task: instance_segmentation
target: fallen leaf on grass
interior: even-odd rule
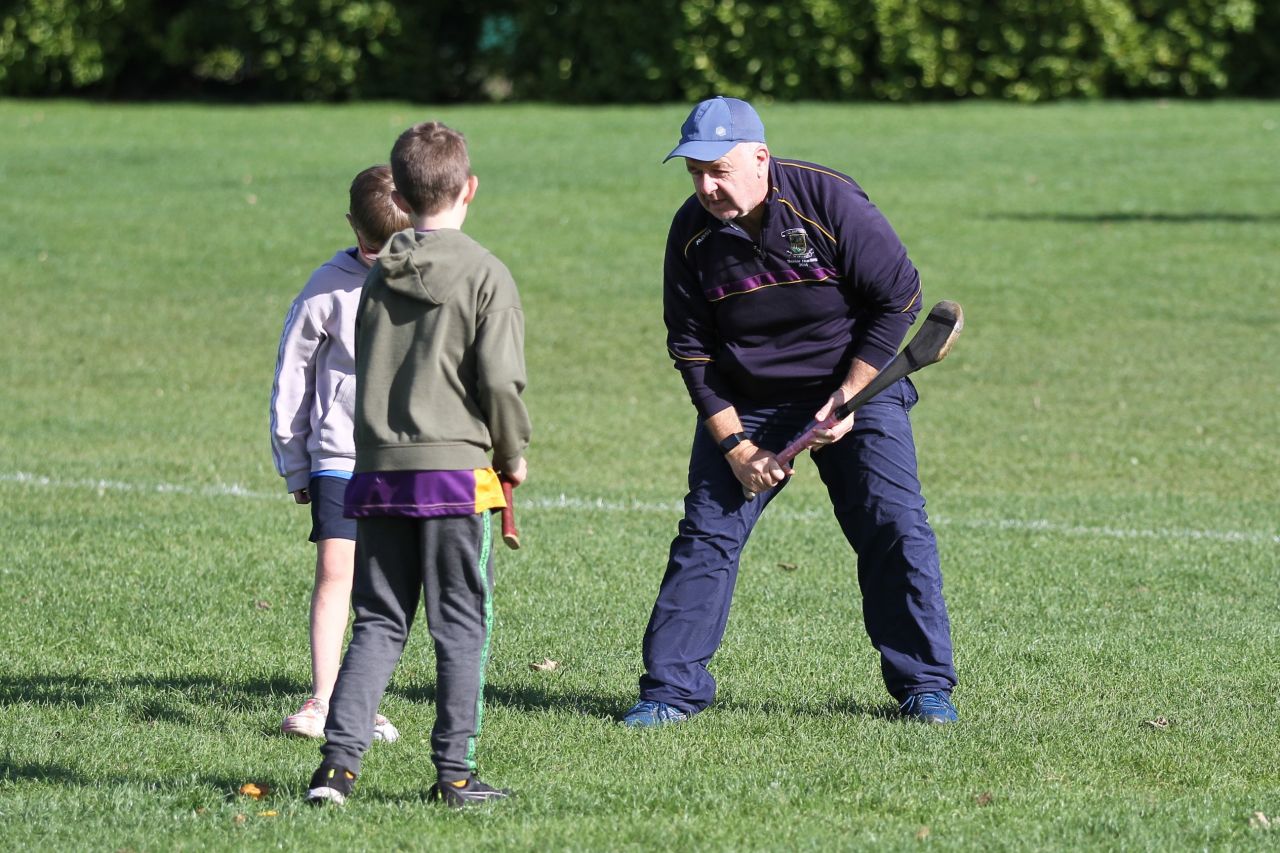
[[[241,813],[234,816],[234,823],[238,825],[242,825],[247,821],[247,817],[245,814]]]
[[[268,610],[272,608],[271,602],[264,600],[255,600],[255,608],[262,610]]]
[[[1262,811],[1255,811],[1249,820],[1250,827],[1254,829],[1269,830],[1273,826],[1271,821]]]
[[[993,802],[993,795],[989,792],[983,792],[976,797],[975,800],[976,804],[983,807],[988,806]]]
[[[926,825],[919,828],[915,834],[916,841],[924,841],[929,837],[931,832],[930,828]]]
[[[264,784],[260,785],[256,783],[250,782],[241,786],[239,790],[240,794],[256,799],[260,799],[266,796],[269,792],[269,787]]]
[[[530,669],[533,671],[554,671],[560,667],[560,662],[545,658],[542,662],[534,663],[530,663]]]
[[[786,562],[780,562],[776,565],[785,571],[794,571],[798,569],[798,565],[796,563]]]
[[[268,817],[274,817],[278,815],[278,811],[274,810],[265,810],[267,811],[258,812],[259,816]]]
[[[1167,729],[1171,726],[1172,721],[1164,716],[1160,716],[1152,720],[1145,721],[1147,725],[1160,730]]]

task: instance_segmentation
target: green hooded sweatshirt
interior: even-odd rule
[[[528,445],[532,427],[521,396],[526,384],[523,313],[514,280],[505,266],[486,249],[459,230],[445,229],[422,233],[406,230],[393,235],[366,279],[356,322],[355,472],[474,469],[492,465],[500,471],[514,470]]]

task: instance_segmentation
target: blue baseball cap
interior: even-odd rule
[[[733,147],[742,142],[765,142],[764,125],[756,112],[747,101],[718,96],[701,102],[692,110],[682,126],[680,144],[663,159],[664,163],[675,157],[684,157],[704,161],[715,161],[729,152]]]

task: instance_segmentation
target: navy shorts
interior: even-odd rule
[[[349,481],[344,478],[328,476],[312,476],[309,482],[308,490],[313,527],[308,541],[315,542],[326,539],[337,539],[356,540],[356,519],[343,517],[345,491]]]

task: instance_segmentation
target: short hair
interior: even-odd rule
[[[395,188],[390,168],[385,163],[366,168],[356,176],[350,187],[349,211],[353,225],[371,250],[379,250],[392,235],[411,226],[408,216],[393,202],[392,193]]]
[[[471,175],[470,163],[464,135],[440,123],[432,121],[419,123],[403,132],[394,144],[391,154],[391,168],[397,189],[414,213],[419,216],[431,215],[445,210],[453,203]]]

